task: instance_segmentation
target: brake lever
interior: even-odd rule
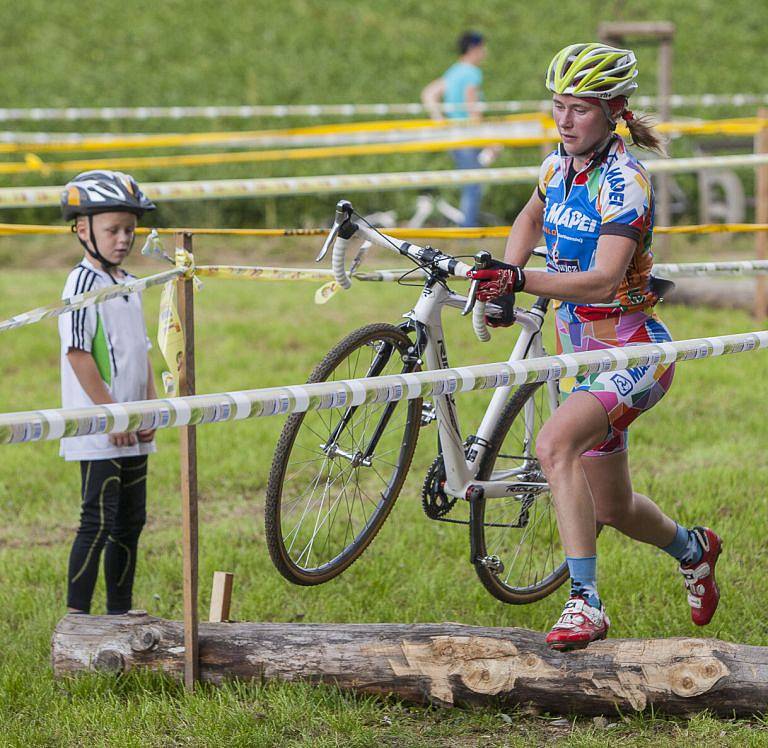
[[[320,252],[315,261],[320,262],[326,255],[335,242],[341,227],[346,221],[350,219],[353,213],[353,205],[347,200],[342,199],[337,203],[334,221],[329,233],[325,240]]]
[[[466,302],[460,315],[465,316],[471,312],[475,305],[478,286],[480,281],[474,278],[470,285]],[[482,250],[475,254],[475,264],[472,270],[486,269],[492,260],[492,256],[488,251]]]

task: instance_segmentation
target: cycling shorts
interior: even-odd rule
[[[637,367],[626,370],[597,373],[561,381],[561,390],[566,397],[572,392],[587,391],[598,399],[608,415],[609,428],[604,440],[585,453],[585,456],[598,456],[626,451],[628,444],[628,426],[640,415],[654,406],[670,388],[674,374],[674,364],[659,364]],[[665,325],[658,318],[641,311],[584,322],[570,322],[556,314],[557,346],[559,353],[571,353],[596,350],[620,346],[667,342],[672,339]]]

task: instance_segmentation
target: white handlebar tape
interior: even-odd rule
[[[487,342],[491,340],[491,335],[486,325],[485,320],[486,303],[484,302],[476,301],[473,310],[472,322],[474,331],[476,335],[481,342]]]
[[[336,282],[343,288],[347,289],[351,287],[351,282],[345,270],[345,264],[346,250],[350,240],[345,239],[338,237],[334,244],[332,256],[332,269]]]

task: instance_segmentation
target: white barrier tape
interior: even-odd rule
[[[499,184],[534,183],[538,177],[539,166],[477,169],[320,176],[284,178],[236,179],[146,183],[142,186],[150,198],[163,201],[283,196],[287,195],[341,193],[477,184]],[[730,169],[768,164],[768,154],[743,154],[731,156],[700,157],[648,161],[646,169],[652,173],[673,173],[695,171],[703,169]],[[44,186],[38,187],[0,189],[0,208],[58,206],[62,187]]]
[[[89,292],[79,294],[20,314],[0,322],[0,332],[32,324],[45,319],[59,316],[65,313],[77,310],[121,296],[142,291],[149,287],[164,283],[186,272],[184,268],[175,268],[165,272]]]
[[[740,261],[705,262],[699,263],[662,263],[654,264],[653,269],[655,274],[672,275],[679,277],[689,277],[719,275],[760,275],[768,273],[768,260],[746,260]]]
[[[342,193],[346,192],[453,185],[490,181],[498,183],[533,182],[538,177],[539,166],[482,170],[448,170],[444,171],[364,174],[312,177],[210,180],[179,182],[160,182],[143,184],[143,190],[151,199],[167,201],[175,200],[241,198],[256,196],[264,197],[303,194]],[[25,188],[0,188],[0,208],[58,206],[62,187],[47,187]]]
[[[0,414],[0,444],[16,443],[93,434],[199,424],[312,410],[344,407],[352,402],[362,402],[362,390],[367,404],[431,396],[437,393],[466,391],[546,381],[559,378],[564,370],[579,376],[665,362],[683,361],[755,350],[768,346],[768,331],[755,332],[656,344],[649,344],[516,361],[364,379],[307,384],[120,404],[120,415],[127,414],[127,427],[124,417],[118,417],[114,408],[103,406]]]
[[[372,103],[374,104],[248,105],[182,106],[166,107],[152,106],[134,107],[0,108],[0,121],[61,121],[134,119],[132,120],[197,118],[201,119],[271,117],[281,118],[295,116],[317,117],[326,115],[349,116],[359,115],[422,114],[426,111],[421,103]],[[743,106],[768,104],[768,94],[700,94],[696,95],[673,95],[669,97],[669,105],[674,108],[688,106]],[[538,100],[481,101],[477,105],[480,111],[494,112],[548,111],[551,107],[551,99]],[[658,106],[659,97],[637,96],[632,99],[636,107]],[[442,104],[442,110],[447,112],[464,106],[455,104]]]

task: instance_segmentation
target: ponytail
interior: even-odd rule
[[[655,152],[661,156],[667,156],[665,142],[661,136],[657,134],[653,126],[653,120],[647,116],[635,116],[630,110],[625,109],[621,116],[624,119],[630,134],[632,144],[644,149],[650,150]]]

